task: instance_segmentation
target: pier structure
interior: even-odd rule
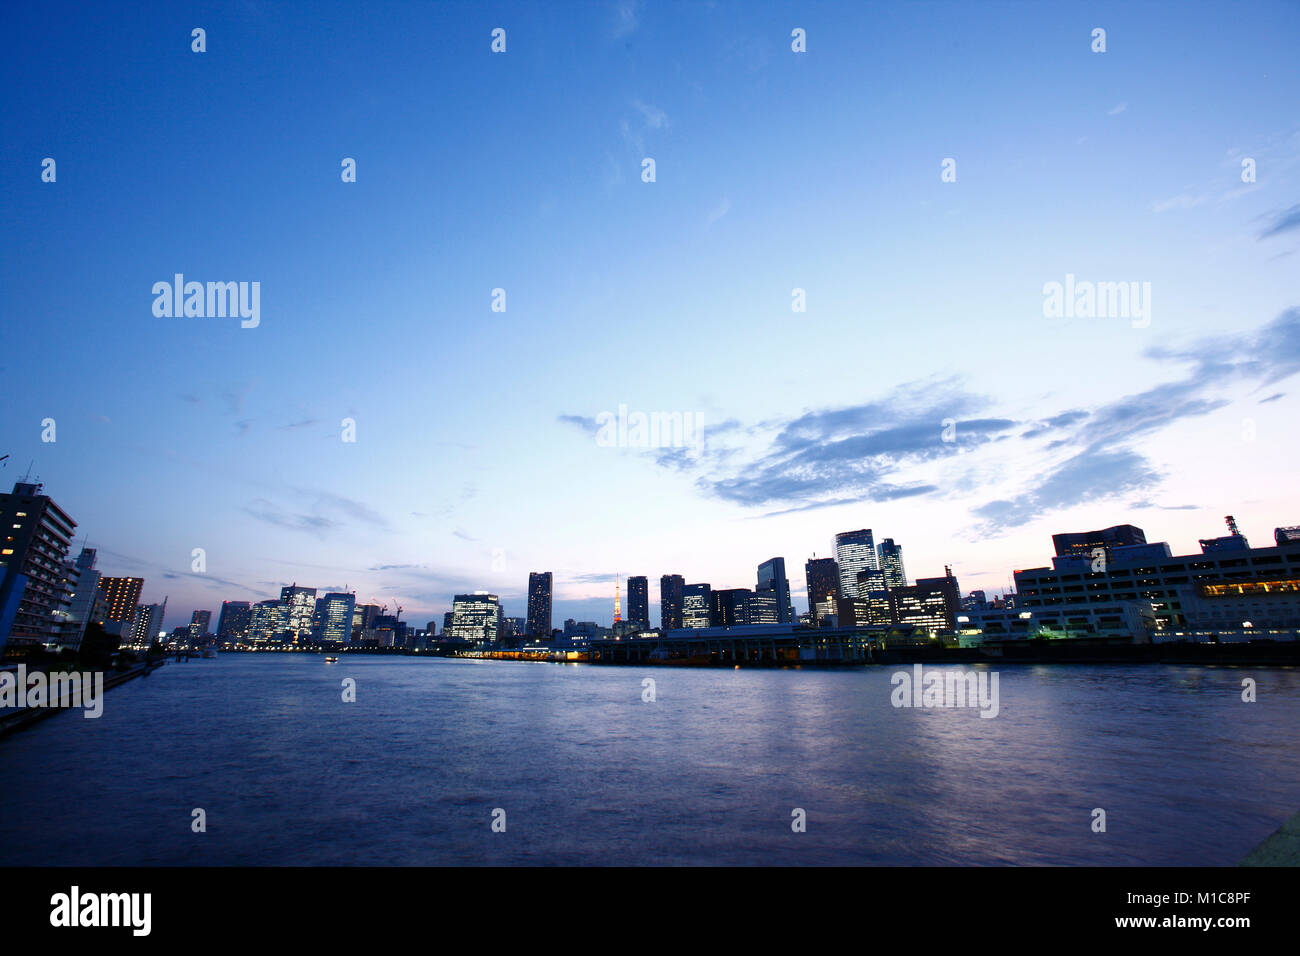
[[[587,648],[587,661],[596,664],[792,666],[805,665],[860,665],[874,662],[891,629],[849,628],[803,628],[787,625],[756,625],[725,628],[676,629],[650,638],[606,639],[589,641]]]

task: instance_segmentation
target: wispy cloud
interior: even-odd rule
[[[659,107],[636,100],[632,105],[642,113],[645,128],[654,130],[665,129],[669,127],[668,115]]]
[[[637,31],[639,24],[640,0],[619,0],[614,5],[614,23],[612,29],[612,36],[616,39],[624,39]]]
[[[1201,205],[1207,201],[1208,197],[1204,195],[1196,195],[1189,193],[1184,193],[1165,200],[1157,201],[1152,204],[1152,212],[1161,213],[1176,209],[1189,209]]]
[[[262,522],[285,529],[308,532],[324,538],[325,533],[336,526],[336,522],[324,516],[302,513],[287,512],[265,499],[257,499],[244,508],[245,513]]]
[[[1300,202],[1274,215],[1273,222],[1260,233],[1257,238],[1261,240],[1300,228]]]
[[[557,421],[576,427],[592,435],[598,434],[599,426],[594,417],[588,417],[570,414],[562,414],[557,416]]]
[[[705,228],[709,229],[718,221],[727,215],[730,210],[731,206],[729,199],[725,198],[711,210],[706,218]]]
[[[1163,480],[1163,472],[1140,452],[1141,442],[1181,421],[1203,417],[1230,404],[1223,389],[1244,384],[1261,388],[1300,372],[1300,311],[1297,307],[1255,330],[1198,340],[1184,346],[1153,346],[1144,355],[1161,366],[1184,366],[1178,377],[1089,408],[1069,408],[1039,419],[1024,420],[991,413],[993,398],[969,392],[958,378],[907,383],[879,400],[854,405],[809,410],[788,419],[746,425],[734,420],[706,430],[697,446],[659,450],[652,455],[659,466],[694,475],[699,492],[770,516],[853,504],[957,493],[977,499],[970,509],[981,533],[1004,530],[1078,503],[1148,492]],[[595,422],[582,416],[565,414],[560,420],[590,432]],[[979,452],[1003,443],[1014,448],[992,458]],[[1017,475],[1009,480],[999,462],[1017,460]],[[997,496],[980,504],[978,499],[996,489]]]
[[[296,507],[285,506],[262,496],[254,500],[242,509],[252,517],[267,524],[286,529],[305,532],[324,538],[328,532],[351,525],[359,524],[383,531],[392,530],[389,524],[383,516],[364,503],[342,495],[317,489],[290,487],[287,492],[297,498]]]
[[[975,509],[974,513],[985,520],[981,533],[1017,526],[1058,509],[1148,489],[1160,483],[1162,473],[1129,445],[1136,440],[1166,429],[1177,421],[1203,416],[1229,404],[1229,400],[1210,390],[1240,381],[1263,386],[1300,372],[1300,309],[1290,309],[1258,330],[1205,339],[1181,348],[1153,347],[1145,354],[1154,360],[1190,365],[1186,376],[1107,403],[1077,422],[1076,429],[1052,445],[1080,447],[1072,456],[1031,473],[1020,495],[997,499]]]
[[[997,499],[974,509],[974,514],[987,522],[980,530],[984,533],[1021,525],[1050,512],[1143,489],[1157,482],[1162,476],[1142,455],[1127,449],[1109,449],[1091,446],[1058,465],[1033,477],[1024,492],[1012,498]]]
[[[620,133],[625,144],[637,157],[643,157],[647,154],[646,133],[667,130],[670,126],[670,121],[665,111],[654,105],[638,100],[633,100],[631,106],[639,115],[639,119],[635,117],[621,119],[619,125]]]

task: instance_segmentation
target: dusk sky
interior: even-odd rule
[[[1048,564],[1053,533],[1132,522],[1184,554],[1234,516],[1255,546],[1300,517],[1294,493],[1300,404],[1300,4],[443,3],[245,4],[10,5],[0,43],[0,275],[5,490],[31,467],[111,574],[144,576],[146,602],[168,600],[168,628],[225,599],[264,600],[292,582],[402,607],[404,621],[440,620],[454,593],[483,588],[501,594],[507,615],[522,616],[529,570],[555,572],[554,617],[611,622],[615,575],[647,574],[656,625],[659,575],[751,588],[759,561],[784,555],[798,611],[805,611],[803,561],[832,554],[834,533],[867,527],[902,544],[908,577],[940,575],[950,563],[962,589],[1005,590],[1013,569]],[[260,325],[242,329],[238,318],[155,317],[153,283],[187,280],[260,282]],[[1149,283],[1149,324],[1121,317],[1046,318],[1044,286],[1075,281]],[[687,448],[604,447],[595,420],[619,407],[700,416],[704,441]],[[205,549],[207,573],[191,572],[192,549]],[[206,53],[191,51],[193,28],[206,29]],[[356,159],[356,183],[341,181],[343,158]],[[507,31],[506,53],[490,51],[496,27]],[[793,29],[806,30],[807,52],[791,51]],[[1092,52],[1094,28],[1106,30],[1106,52]],[[656,181],[642,182],[643,158],[654,158]],[[56,181],[42,182],[44,158],[56,160]]]

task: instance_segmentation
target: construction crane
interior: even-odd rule
[[[1240,533],[1234,516],[1229,515],[1224,518],[1231,536],[1239,536]]]

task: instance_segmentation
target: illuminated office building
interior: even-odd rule
[[[943,577],[918,578],[915,584],[889,590],[888,594],[893,621],[898,625],[925,628],[937,632],[954,630],[961,610],[957,580],[950,573]]]
[[[855,616],[855,625],[860,626],[882,627],[892,623],[892,612],[889,596],[891,589],[886,586],[886,572],[882,570],[868,570],[858,573],[858,596],[856,600],[858,607]],[[842,625],[848,622],[840,621]]]
[[[682,593],[682,628],[704,628],[712,626],[713,611],[712,606],[712,589],[708,583],[685,584]]]
[[[488,643],[496,641],[501,627],[501,609],[498,596],[485,591],[477,591],[471,594],[454,595],[451,626],[449,636],[463,640],[479,643]]]
[[[907,584],[901,546],[897,545],[892,538],[885,538],[879,543],[878,550],[879,568],[882,573],[885,587],[890,588],[901,587]]]
[[[835,536],[836,558],[840,573],[840,592],[843,597],[858,598],[857,586],[858,574],[866,570],[878,570],[877,557],[871,528],[841,533]]]
[[[355,593],[327,592],[322,599],[320,633],[322,642],[342,643],[351,641],[352,625],[355,608]]]
[[[241,640],[245,637],[251,622],[251,604],[246,601],[224,601],[218,620],[217,638],[220,642],[233,642]]]
[[[1158,630],[1238,630],[1267,628],[1300,629],[1300,541],[1289,541],[1275,531],[1274,540],[1283,539],[1284,544],[1254,549],[1240,533],[1200,540],[1201,553],[1175,555],[1167,542],[1112,547],[1105,567],[1098,567],[1088,553],[1059,555],[1052,559],[1052,566],[1014,571],[1017,606],[1027,609],[1068,608],[1083,605],[1139,602],[1152,608]]]
[[[286,629],[292,632],[295,643],[311,636],[316,603],[316,589],[296,586],[296,582],[290,586],[282,587],[280,599],[286,610]]]

